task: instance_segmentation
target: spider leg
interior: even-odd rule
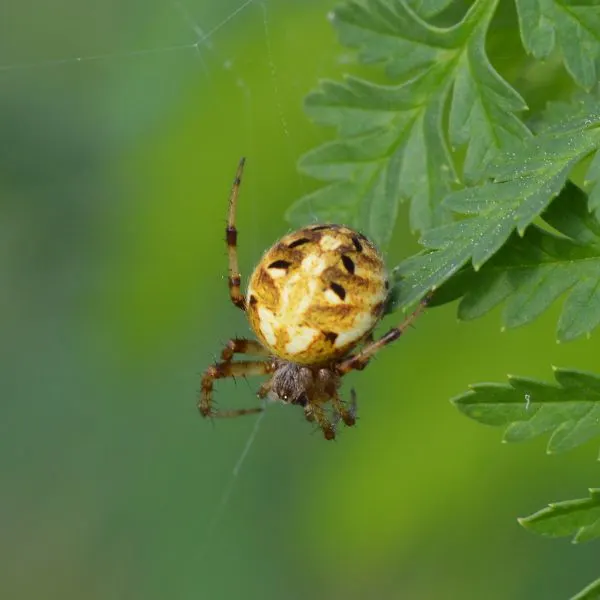
[[[230,377],[242,376],[263,375],[271,373],[274,369],[273,363],[268,361],[243,361],[239,362],[223,362],[212,365],[204,372],[201,382],[201,393],[198,408],[203,417],[232,417],[260,412],[264,409],[260,407],[245,409],[238,409],[221,411],[213,409],[212,394],[215,380]]]
[[[271,354],[257,341],[243,338],[233,338],[228,341],[221,353],[221,360],[224,362],[230,362],[235,354],[250,354],[267,357]]]
[[[351,390],[351,401],[350,406],[348,409],[337,393],[332,397],[332,402],[336,417],[334,425],[339,421],[340,417],[347,426],[353,426],[356,422],[356,411],[357,407],[356,398],[356,394],[354,390]]]
[[[268,381],[261,385],[257,393],[258,398],[262,399],[266,398],[272,386],[272,379],[269,379]]]
[[[364,339],[363,343],[366,345],[373,343],[374,339],[374,333],[372,332],[370,332]]]
[[[244,296],[241,291],[241,276],[239,270],[237,247],[237,229],[235,225],[237,202],[245,161],[244,157],[239,162],[235,177],[229,197],[229,208],[227,225],[226,230],[226,240],[228,251],[228,259],[229,263],[228,272],[228,283],[231,301],[236,306],[242,310],[246,311],[246,302]]]
[[[310,403],[305,406],[304,411],[306,419],[310,422],[316,421],[323,432],[325,439],[330,440],[335,439],[335,429],[331,422],[329,421],[323,408],[318,404],[314,403]]]
[[[345,359],[337,366],[337,370],[340,375],[344,375],[353,370],[360,370],[366,367],[373,355],[386,345],[398,339],[414,322],[423,312],[431,298],[431,294],[422,299],[418,307],[399,325],[391,329],[378,340],[368,344],[358,353]]]
[[[311,405],[306,405],[304,408],[304,414],[307,421],[311,423],[315,421],[315,418],[312,407]]]

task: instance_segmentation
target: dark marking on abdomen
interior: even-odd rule
[[[330,331],[324,331],[323,333],[326,341],[331,342],[333,345],[338,337],[338,334],[334,332]]]
[[[341,285],[334,282],[330,283],[330,287],[335,294],[342,300],[344,300],[346,296],[346,292],[345,288]]]

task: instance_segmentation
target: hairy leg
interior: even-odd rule
[[[228,283],[231,301],[236,306],[242,310],[246,311],[246,304],[244,296],[241,291],[241,276],[239,270],[237,247],[237,229],[235,225],[237,203],[245,159],[243,157],[239,163],[230,194],[228,218],[226,230],[226,240],[228,251],[228,259],[229,263],[228,272]]]
[[[332,397],[332,402],[337,419],[338,422],[340,417],[347,426],[353,426],[356,422],[356,410],[357,412],[356,393],[352,388],[351,393],[351,399],[350,406],[348,409],[337,393]],[[338,423],[334,422],[334,426]]]
[[[198,407],[203,417],[233,417],[246,414],[251,414],[260,412],[264,409],[260,407],[245,409],[238,409],[221,411],[213,408],[212,394],[215,380],[230,377],[260,375],[265,375],[273,372],[273,366],[271,362],[259,361],[244,361],[240,362],[223,362],[212,365],[207,369],[203,375],[201,382],[201,393]]]
[[[344,375],[353,370],[360,370],[365,368],[372,356],[385,346],[401,337],[404,333],[422,313],[426,307],[431,297],[429,294],[422,300],[417,308],[398,326],[391,329],[378,340],[374,341],[367,345],[359,352],[355,355],[349,357],[343,361],[338,365],[337,370],[340,375]]]
[[[258,341],[241,338],[232,338],[227,342],[225,347],[221,353],[221,360],[225,362],[230,362],[235,354],[250,354],[260,356],[268,357],[269,353]]]
[[[305,406],[304,411],[306,419],[310,422],[316,421],[323,432],[325,439],[330,440],[335,439],[335,429],[328,419],[324,409],[323,409],[321,405],[314,403],[310,403]]]

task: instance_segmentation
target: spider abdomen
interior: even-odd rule
[[[383,260],[374,246],[367,238],[347,227],[335,225],[321,225],[308,227],[284,236],[265,253],[250,278],[246,300],[250,324],[261,341],[275,356],[300,364],[317,364],[329,362],[345,355],[372,330],[382,316],[388,291],[387,277]]]

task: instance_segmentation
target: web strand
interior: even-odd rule
[[[245,0],[241,4],[206,33],[194,26],[194,30],[199,37],[195,42],[137,49],[120,52],[110,52],[81,56],[75,56],[20,63],[0,64],[0,74],[12,71],[40,69],[58,67],[71,64],[95,62],[119,59],[136,58],[163,53],[179,52],[187,50],[198,49],[201,45],[205,44],[221,29],[246,9],[250,5],[256,0]]]
[[[210,42],[216,34],[245,12],[253,4],[259,4],[262,11],[262,25],[266,46],[266,60],[272,80],[276,113],[290,150],[291,136],[282,101],[279,76],[276,65],[272,42],[267,4],[264,0],[243,0],[213,27],[203,28],[182,0],[165,0],[170,10],[176,12],[185,24],[185,28],[181,25],[184,35],[182,39],[191,39],[186,42],[140,47],[134,42],[129,43],[130,49],[109,51],[86,54],[65,56],[54,58],[7,63],[0,58],[0,76],[9,74],[21,71],[51,70],[57,68],[102,62],[134,60],[166,54],[176,55],[193,52],[197,53],[205,73],[209,75],[204,52],[216,53]],[[241,472],[260,431],[265,415],[264,410],[255,420],[252,428],[230,473],[226,484],[216,505],[210,514],[204,534],[199,543],[201,554],[204,555],[209,551],[212,540],[225,516]],[[254,137],[252,127],[253,117],[252,92],[251,88],[242,77],[236,77],[236,85],[242,90],[244,97],[244,121],[247,127],[246,136],[248,146]],[[222,61],[226,70],[235,72],[231,65],[233,61]],[[258,211],[252,211],[256,220]],[[294,158],[295,153],[291,152],[290,160]]]
[[[266,2],[262,1],[260,4],[263,16],[263,24],[267,50],[267,56],[272,79],[273,83],[275,99],[279,115],[280,121],[285,135],[288,139],[290,136],[289,128],[284,114],[279,87],[277,69],[274,61],[272,48],[269,22]]]
[[[238,458],[233,468],[228,482],[215,509],[207,526],[204,538],[207,550],[208,549],[210,541],[214,532],[220,523],[227,507],[232,493],[243,465],[255,441],[266,412],[264,409],[256,419],[254,425]]]
[[[285,137],[289,155],[290,162],[294,163],[299,155],[298,149],[294,147],[290,130],[282,102],[282,97],[280,89],[278,70],[275,61],[273,48],[269,15],[267,0],[261,0],[259,4],[262,12],[263,29],[265,40],[267,59],[270,71],[270,75],[272,82],[275,102],[280,123]],[[311,201],[309,207],[313,222],[317,222],[318,220]]]

